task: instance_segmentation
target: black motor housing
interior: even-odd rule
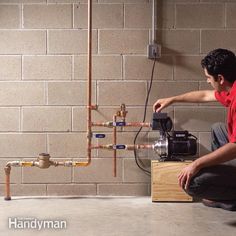
[[[172,136],[169,136],[168,139],[168,156],[170,157],[192,156],[196,154],[197,152],[197,141],[196,137],[192,136],[188,131],[173,131]]]

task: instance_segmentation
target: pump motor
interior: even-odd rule
[[[154,113],[153,116],[152,128],[153,130],[157,130],[160,132],[160,136],[156,142],[154,143],[153,148],[155,151],[160,157],[160,159],[165,161],[172,160],[182,160],[186,157],[189,156],[193,156],[196,154],[197,150],[197,137],[191,134],[187,131],[174,131],[170,132],[172,128],[172,122],[171,118],[167,116],[167,113]]]

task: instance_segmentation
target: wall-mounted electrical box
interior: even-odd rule
[[[161,45],[159,44],[149,44],[147,48],[148,58],[151,59],[157,59],[161,57]]]

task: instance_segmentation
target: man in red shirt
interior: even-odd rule
[[[208,102],[219,101],[223,106],[227,107],[228,114],[227,117],[227,126],[221,123],[217,123],[212,126],[212,152],[197,159],[181,171],[178,177],[179,184],[189,195],[198,197],[202,199],[204,205],[211,207],[215,207],[222,208],[226,210],[236,211],[236,126],[236,57],[233,52],[225,49],[217,49],[210,52],[201,62],[207,81],[215,89],[213,90],[195,91],[172,97],[157,100],[153,106],[153,111],[159,112],[166,107],[176,102],[202,102]]]

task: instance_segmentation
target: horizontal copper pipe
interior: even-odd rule
[[[127,150],[142,149],[153,149],[153,145],[147,144],[143,144],[131,145],[121,144],[126,147],[123,148],[121,149],[114,147],[116,146],[112,144],[108,144],[106,145],[95,145],[90,148],[93,149],[102,149],[115,150],[113,149],[118,150]]]
[[[151,123],[149,122],[124,122],[124,125],[122,126],[127,127],[151,127]],[[110,122],[92,122],[91,125],[93,126],[106,127],[113,128],[111,127],[116,127],[116,126],[113,121],[108,121]]]

